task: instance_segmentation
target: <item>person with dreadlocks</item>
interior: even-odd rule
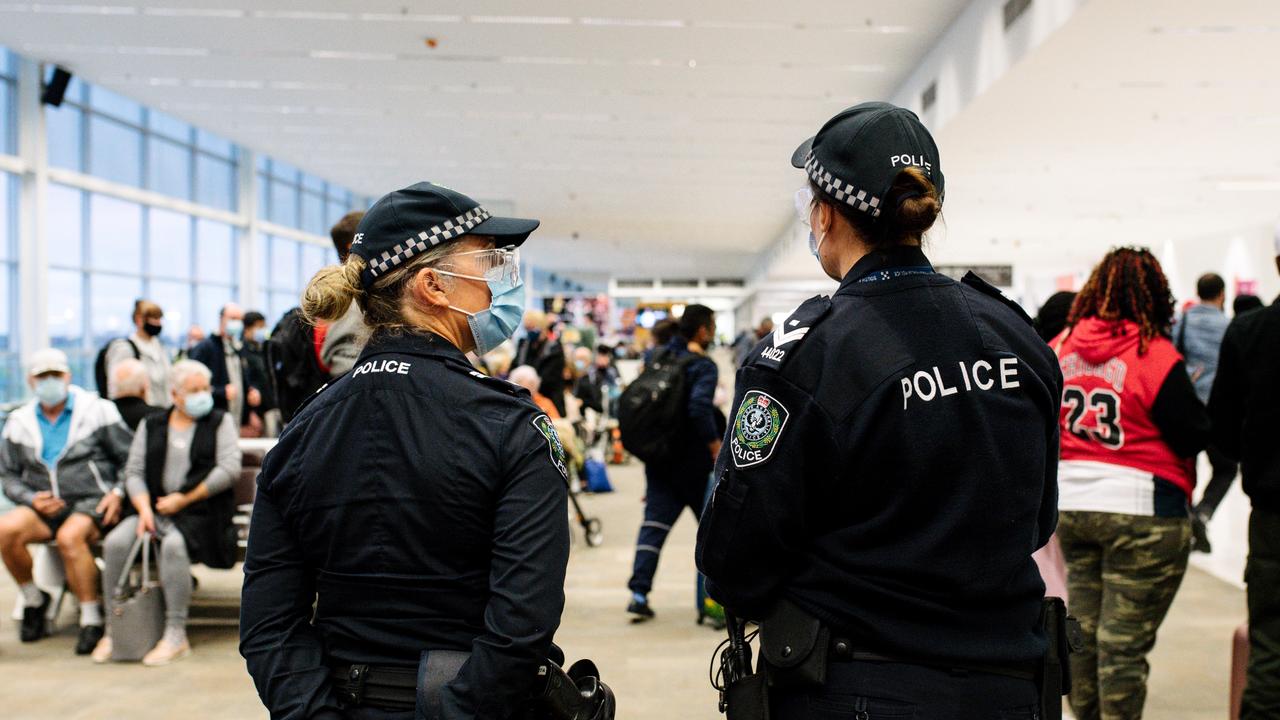
[[[1109,253],[1097,267],[1072,306],[1065,332],[1053,341],[1064,374],[1059,475],[1059,537],[1067,563],[1070,608],[1084,629],[1085,650],[1070,657],[1073,680],[1070,703],[1078,720],[1135,720],[1142,717],[1149,667],[1146,658],[1185,573],[1192,539],[1189,506],[1195,482],[1194,458],[1209,444],[1210,421],[1170,336],[1175,304],[1159,262],[1147,249],[1119,248]]]

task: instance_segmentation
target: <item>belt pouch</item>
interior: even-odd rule
[[[763,670],[746,676],[731,684],[725,689],[724,700],[726,720],[769,720],[768,678]]]
[[[417,699],[414,716],[415,720],[440,720],[442,716],[442,691],[444,686],[457,677],[461,669],[470,657],[471,653],[466,651],[438,650],[422,651],[418,670]]]
[[[786,599],[778,602],[770,616],[760,624],[761,657],[768,669],[769,685],[781,689],[802,689],[823,686],[826,680],[830,631],[820,621]]]

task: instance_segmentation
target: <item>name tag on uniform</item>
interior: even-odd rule
[[[1020,387],[1019,374],[1019,361],[1015,356],[998,359],[994,365],[985,359],[970,362],[960,361],[954,365],[940,365],[910,373],[900,380],[904,411],[914,402],[929,403],[942,398],[963,393],[1016,389]]]

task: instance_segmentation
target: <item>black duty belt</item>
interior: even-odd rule
[[[340,703],[345,707],[365,706],[388,711],[402,711],[416,709],[418,672],[415,668],[354,664],[330,667],[330,679],[335,688]]]
[[[985,674],[1002,676],[1034,682],[1038,681],[1039,675],[1035,667],[1029,663],[1025,665],[1005,665],[957,664],[944,661],[913,659],[891,656],[859,649],[849,640],[842,638],[834,638],[830,641],[828,656],[832,662],[867,662],[905,664],[932,668],[948,672],[954,675]]]

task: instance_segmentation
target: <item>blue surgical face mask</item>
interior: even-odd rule
[[[204,391],[205,392],[190,393],[186,395],[184,403],[184,409],[187,415],[195,419],[203,418],[211,412],[214,406],[214,400],[210,392]]]
[[[522,280],[485,280],[490,289],[492,297],[490,306],[483,310],[473,313],[451,305],[449,308],[468,316],[468,322],[476,345],[475,352],[479,355],[483,355],[491,351],[510,338],[521,324],[525,310],[525,287]],[[442,270],[436,271],[443,274],[466,278],[472,277]]]
[[[226,335],[234,340],[238,341],[242,339],[244,328],[243,320],[228,320],[225,326],[225,331]]]
[[[45,407],[54,407],[65,401],[68,395],[68,385],[63,379],[56,377],[46,377],[36,381],[34,388],[35,394],[40,404]]]
[[[825,233],[823,238],[820,239],[816,237],[812,230],[809,233],[808,238],[809,250],[813,256],[821,262],[820,249],[822,243],[825,239]]]

